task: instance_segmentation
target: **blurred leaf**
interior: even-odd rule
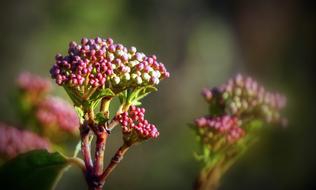
[[[67,165],[67,160],[58,153],[49,153],[45,150],[34,150],[20,155],[4,164],[0,169],[0,186],[4,189],[13,189],[18,190],[25,189],[42,189],[40,190],[52,189],[58,176]]]
[[[81,107],[75,106],[75,110],[79,118],[80,122],[81,123],[82,123],[84,119],[83,120],[84,115],[84,111],[80,108]]]
[[[206,163],[210,160],[211,152],[210,148],[207,146],[203,146],[203,150],[202,148],[203,152],[203,155],[202,153],[204,160],[205,164]]]
[[[263,122],[261,120],[257,119],[253,120],[249,123],[249,130],[255,130],[259,129],[263,126]]]
[[[79,140],[75,148],[75,150],[73,156],[73,157],[77,157],[77,156],[81,150],[81,140]]]
[[[204,161],[204,159],[203,155],[196,153],[198,152],[193,152],[193,154],[194,158],[198,161]]]

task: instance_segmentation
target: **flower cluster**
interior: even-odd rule
[[[18,76],[17,83],[18,86],[21,90],[32,93],[40,94],[49,92],[51,89],[51,84],[49,80],[41,77],[27,72],[23,72]]]
[[[130,87],[152,85],[158,84],[160,80],[169,77],[169,73],[161,62],[158,62],[155,55],[147,56],[143,53],[137,51],[136,47],[127,48],[121,44],[115,44],[111,38],[105,39],[99,37],[92,39],[82,38],[81,43],[72,42],[69,44],[68,55],[64,56],[60,54],[56,54],[56,62],[50,70],[51,75],[58,85],[66,85],[72,87],[79,87],[81,90],[86,87],[101,88],[103,87],[110,88],[115,92],[119,92]]]
[[[75,111],[72,106],[62,99],[61,99],[57,97],[48,97],[43,100],[43,101],[39,103],[36,113],[36,117],[41,124],[41,125],[49,127],[54,127],[65,131],[66,132],[73,133],[77,133],[79,128],[79,119]]]
[[[231,79],[226,83],[218,87],[210,89],[205,89],[202,91],[202,95],[209,104],[210,110],[210,114],[207,116],[198,118],[195,120],[195,124],[198,128],[199,135],[203,138],[207,138],[211,135],[215,138],[214,136],[225,136],[228,142],[232,143],[237,141],[246,135],[249,131],[247,127],[248,124],[255,120],[263,121],[269,123],[275,123],[286,124],[286,120],[280,116],[281,109],[285,107],[286,101],[285,97],[277,93],[272,93],[265,90],[263,86],[260,85],[250,77],[246,77],[239,74],[235,78]]]
[[[235,78],[230,80],[225,84],[218,88],[208,89],[203,90],[202,94],[206,100],[210,103],[215,101],[222,105],[218,105],[224,108],[224,112],[231,115],[237,115],[240,117],[247,116],[251,114],[261,118],[269,123],[277,123],[286,124],[286,120],[280,116],[280,110],[285,107],[286,103],[286,98],[278,93],[274,93],[266,91],[264,87],[260,85],[254,80],[250,77],[246,77],[239,74]]]
[[[233,116],[225,115],[226,116],[211,117],[207,116],[198,118],[195,121],[196,126],[200,128],[208,130],[207,134],[208,133],[223,135],[225,136],[228,141],[228,142],[232,143],[238,140],[243,137],[245,133],[243,129],[239,127],[239,123],[237,117]]]
[[[51,145],[48,141],[33,133],[28,131],[23,131],[3,123],[0,123],[0,157],[8,158],[12,158],[19,154],[32,150],[37,149],[45,149],[49,150],[51,149]]]
[[[128,112],[124,112],[119,115],[116,116],[116,120],[122,125],[122,130],[125,137],[123,138],[136,142],[140,140],[145,140],[151,138],[156,138],[159,136],[159,132],[154,124],[151,124],[144,118],[145,110],[146,109],[134,106],[131,106]]]

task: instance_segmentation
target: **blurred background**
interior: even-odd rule
[[[313,65],[316,59],[316,10],[312,2],[296,0],[281,1],[203,0],[106,0],[89,1],[81,0],[74,1],[68,0],[13,0],[0,2],[0,61],[1,65],[0,74],[1,87],[0,102],[0,120],[14,124],[16,115],[9,100],[16,89],[14,85],[16,76],[23,70],[49,77],[49,70],[54,62],[55,53],[66,53],[69,41],[78,41],[83,37],[111,37],[116,41],[128,46],[135,46],[146,54],[156,54],[172,74],[170,78],[159,85],[159,91],[148,96],[144,101],[149,120],[158,125],[161,134],[158,140],[150,141],[131,149],[123,161],[110,177],[104,189],[191,189],[200,165],[194,160],[193,153],[198,148],[194,135],[187,125],[195,118],[207,112],[207,105],[199,94],[202,87],[212,87],[222,83],[239,72],[254,76],[269,89],[273,90],[277,89],[288,96],[288,106],[286,112],[289,122],[288,128],[268,128],[262,135],[261,141],[251,148],[223,179],[221,189],[316,189],[314,177],[316,173],[316,143],[315,112],[312,100],[315,96],[315,77]],[[86,189],[84,178],[77,168],[69,170],[56,189]],[[120,131],[116,130],[110,141],[106,155],[109,160],[121,141]],[[62,89],[55,86],[55,93],[68,99]]]

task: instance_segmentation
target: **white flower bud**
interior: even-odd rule
[[[132,75],[131,73],[131,78],[134,79],[135,79],[139,76],[138,75],[133,73]]]
[[[131,72],[131,68],[127,66],[125,68],[126,73],[130,73]]]
[[[237,108],[241,108],[242,106],[241,102],[240,101],[236,101],[238,102],[235,102]]]
[[[113,80],[115,84],[119,84],[120,82],[120,78],[116,76],[112,78],[114,79]]]
[[[137,66],[135,65],[139,64],[139,61],[135,60],[129,62],[129,66],[132,67]]]
[[[153,70],[153,71],[150,72],[150,75],[159,79],[159,78],[161,75],[162,74],[158,71]]]
[[[128,81],[129,79],[130,81],[130,74],[129,73],[125,73],[124,75],[124,79]]]
[[[138,84],[142,84],[142,78],[138,76],[136,78],[136,83]]]
[[[134,54],[137,52],[137,48],[133,46],[130,48],[130,52]]]
[[[158,85],[160,81],[159,80],[158,78],[154,77],[152,77],[151,80],[153,83],[153,84]]]
[[[236,88],[234,92],[237,96],[241,96],[242,92],[242,89],[240,88]]]
[[[154,70],[152,67],[148,67],[148,71],[151,72],[155,71]]]
[[[117,50],[119,51],[116,51],[116,54],[119,56],[123,56],[124,54],[125,53],[121,50]]]
[[[107,58],[111,61],[113,61],[115,58],[114,54],[109,52],[107,52]]]
[[[229,95],[229,93],[228,92],[224,92],[222,96],[224,100],[228,99]]]
[[[143,79],[147,81],[149,81],[151,77],[150,76],[148,73],[143,73]]]
[[[112,69],[116,69],[117,66],[114,64],[112,64]]]
[[[161,73],[158,71],[154,72],[156,73],[156,76],[154,77],[160,78],[161,77]]]
[[[229,105],[229,107],[231,111],[233,114],[237,112],[237,107],[235,103],[233,102],[232,101]]]

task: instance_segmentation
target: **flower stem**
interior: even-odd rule
[[[107,129],[108,131],[112,131],[114,128],[115,127],[119,124],[119,122],[115,120],[112,120],[110,124],[108,125]]]
[[[85,123],[81,125],[80,129],[81,141],[81,149],[83,156],[84,160],[87,170],[87,171],[91,171],[93,167],[93,165],[91,157],[91,153],[90,146],[91,146],[90,139],[91,134],[90,133],[90,129],[87,123],[85,121]]]
[[[107,131],[106,131],[104,126],[99,126],[97,130],[95,133],[97,139],[96,140],[96,146],[94,162],[94,172],[97,176],[102,174],[103,170],[104,155],[106,144],[107,139],[108,135]]]
[[[130,147],[131,145],[124,143],[117,151],[111,160],[110,164],[107,167],[100,177],[102,184],[104,184],[107,178],[111,173],[117,166],[123,158],[125,154]]]
[[[221,168],[220,166],[216,166],[208,169],[203,169],[200,174],[196,182],[194,190],[214,190],[218,189],[219,184],[222,173]]]
[[[94,93],[97,89],[98,88],[94,87],[90,89],[83,95],[82,99],[84,100],[88,100]]]
[[[110,103],[112,99],[112,97],[104,97],[103,99],[102,97],[101,103],[100,112],[104,114],[104,115],[108,120],[109,116],[109,109]]]
[[[131,105],[127,103],[124,103],[123,105],[122,103],[118,110],[116,114],[117,115],[121,114],[122,113],[128,111],[128,110]]]

